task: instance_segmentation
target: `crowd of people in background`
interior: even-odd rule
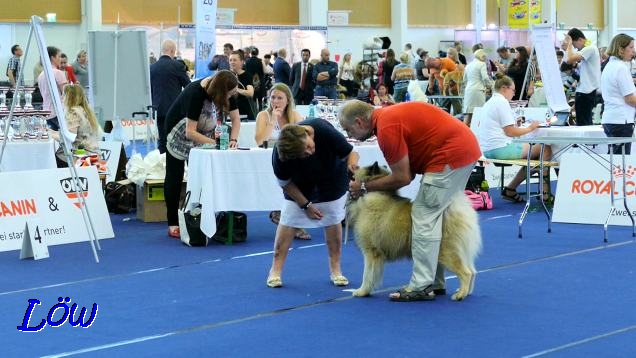
[[[223,53],[215,54],[207,67],[213,74],[191,84],[192,68],[177,56],[177,44],[170,39],[161,44],[161,56],[150,65],[152,103],[156,112],[159,137],[158,150],[167,154],[171,174],[166,176],[166,199],[168,203],[169,235],[177,238],[176,211],[179,178],[184,157],[179,150],[192,145],[217,141],[210,136],[218,118],[224,121],[228,115],[233,119],[229,145],[235,147],[241,120],[257,121],[256,142],[262,146],[277,139],[283,125],[297,122],[301,119],[293,106],[311,104],[315,97],[334,99],[360,99],[377,107],[385,107],[409,100],[409,84],[415,80],[426,95],[448,97],[445,101],[435,103],[470,126],[474,108],[482,107],[492,111],[491,133],[480,133],[482,149],[496,156],[519,157],[530,155],[525,148],[510,148],[510,138],[519,135],[515,119],[501,114],[510,108],[504,102],[519,100],[541,102],[541,72],[534,54],[525,46],[486,49],[479,43],[472,45],[470,56],[465,55],[461,41],[434,56],[422,48],[415,50],[408,42],[398,54],[391,48],[379,52],[377,61],[361,60],[356,63],[348,51],[337,62],[332,60],[330,50],[324,47],[316,57],[308,48],[300,49],[300,61],[289,63],[285,47],[262,55],[256,46],[235,49],[232,43],[223,44]],[[577,125],[592,125],[592,112],[597,103],[605,102],[605,112],[600,116],[607,136],[629,136],[633,134],[636,99],[629,63],[634,59],[633,39],[625,34],[616,35],[606,52],[589,43],[582,31],[574,28],[567,33],[560,48],[555,51],[565,93],[572,101],[572,112]],[[85,89],[89,86],[87,52],[81,50],[72,63],[60,49],[50,46],[47,50],[59,96],[72,98],[66,100],[70,127],[78,133],[83,146],[92,148],[98,131],[94,124],[94,116],[87,105]],[[40,90],[44,109],[50,112],[47,120],[52,131],[59,130],[59,125],[42,63],[37,63],[34,69],[35,86]],[[19,45],[13,45],[6,72],[10,85],[14,88],[20,77],[22,50]],[[515,189],[523,178],[519,174],[505,189],[504,196],[511,201],[522,201]],[[307,239],[307,233],[298,228],[295,237]],[[222,73],[223,83],[211,80]],[[271,215],[272,221],[278,224],[279,216]],[[496,132],[499,140],[494,140],[491,134]],[[459,76],[448,75],[459,71]],[[72,90],[64,89],[72,84]]]

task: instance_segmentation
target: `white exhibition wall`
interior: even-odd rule
[[[343,55],[347,52],[351,52],[354,62],[362,58],[362,44],[371,37],[390,36],[390,28],[352,27],[330,27],[328,34],[328,45],[332,54],[332,60],[338,54]],[[74,61],[79,50],[87,48],[88,34],[83,32],[83,27],[78,24],[73,25],[57,23],[53,24],[43,23],[43,30],[47,44],[58,47],[68,55],[70,63]],[[453,29],[433,29],[413,28],[407,34],[404,42],[411,42],[415,48],[421,47],[430,51],[436,52],[440,41],[453,40],[454,33]],[[7,43],[18,43],[25,49],[29,31],[29,24],[23,23],[9,25],[14,29],[13,38]],[[23,65],[26,84],[33,84],[33,68],[38,58],[35,54],[38,49],[34,46],[29,50],[32,51],[27,60]],[[0,52],[0,67],[5,68],[10,55],[10,50]],[[398,44],[394,42],[392,46],[399,54],[404,44]],[[157,44],[157,48],[149,47],[148,52],[161,53]],[[114,30],[115,26],[105,26],[99,30]],[[0,71],[0,80],[7,80],[4,71]],[[261,52],[268,52],[275,49],[261,49]],[[311,54],[317,58],[319,54]]]
[[[328,28],[328,44],[334,60],[336,54],[343,55],[347,52],[351,52],[354,62],[362,58],[362,44],[371,37],[378,37],[387,36],[391,38],[391,29],[374,27],[332,27]],[[86,49],[88,36],[80,24],[71,25],[58,23],[53,24],[43,23],[44,35],[48,44],[58,47],[69,56],[70,62],[74,61],[78,50]],[[398,43],[394,40],[391,47],[399,53],[405,43],[410,42],[415,49],[421,47],[434,54],[438,51],[440,41],[454,41],[455,32],[452,28],[410,28],[403,36],[403,43]],[[11,32],[13,38],[7,43],[18,43],[25,48],[29,30],[29,24],[23,23],[16,24],[4,24],[15,30]],[[25,83],[29,84],[33,82],[33,75],[32,70],[38,56],[30,55],[25,64]],[[0,68],[5,68],[11,52],[3,46],[0,56]],[[148,54],[151,50],[156,54],[160,53],[157,40],[155,45],[149,44]],[[115,25],[104,25],[100,30],[115,30]],[[634,34],[634,29],[618,29],[619,32],[623,31]],[[0,70],[0,80],[6,80],[5,72]],[[262,53],[275,49],[261,49]],[[601,32],[599,39],[605,38]],[[33,47],[33,51],[37,52],[37,48]],[[311,54],[317,58],[319,54]],[[604,47],[608,44],[598,44]],[[3,25],[3,29],[8,27]]]

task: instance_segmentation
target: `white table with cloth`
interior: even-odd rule
[[[284,196],[273,171],[271,161],[272,149],[252,148],[248,150],[226,150],[200,149],[196,148],[191,150],[189,157],[189,168],[187,190],[191,192],[190,209],[198,203],[202,204],[202,213],[201,228],[204,233],[211,237],[216,231],[215,211],[263,211],[280,210],[284,202]],[[387,165],[378,145],[360,145],[353,148],[360,154],[359,165],[364,166],[369,165],[376,161],[382,165]],[[400,190],[401,195],[414,199],[419,187],[420,176],[418,175],[409,186]]]
[[[7,141],[5,149],[0,166],[0,172],[33,170],[57,168],[54,152],[54,140],[30,140],[28,141]],[[0,141],[0,146],[4,144]]]

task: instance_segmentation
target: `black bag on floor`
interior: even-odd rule
[[[199,205],[191,210],[187,210],[189,198],[190,198],[190,191],[188,191],[184,198],[181,206],[178,211],[179,228],[181,236],[181,240],[184,244],[192,247],[203,246],[207,246],[209,243],[209,238],[200,230],[201,220],[201,209]]]
[[[115,182],[110,182],[105,185],[104,191],[105,201],[109,212],[117,214],[125,214],[136,208],[136,191],[133,183],[127,184],[123,184]]]
[[[245,213],[232,211],[225,212],[218,212],[216,215],[216,220],[217,228],[216,232],[213,236],[212,239],[221,244],[231,244],[228,240],[228,230],[230,217],[233,217],[232,238],[231,243],[236,243],[245,242],[247,237],[247,217]]]
[[[473,169],[468,180],[466,185],[465,190],[469,190],[476,193],[483,191],[488,191],[487,188],[482,188],[482,183],[486,181],[485,172],[485,167],[478,165],[476,165]]]

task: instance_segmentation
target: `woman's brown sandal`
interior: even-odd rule
[[[525,202],[524,198],[520,195],[519,195],[515,189],[507,188],[509,187],[504,187],[504,191],[501,195],[502,199],[510,201],[516,203],[520,203]]]

